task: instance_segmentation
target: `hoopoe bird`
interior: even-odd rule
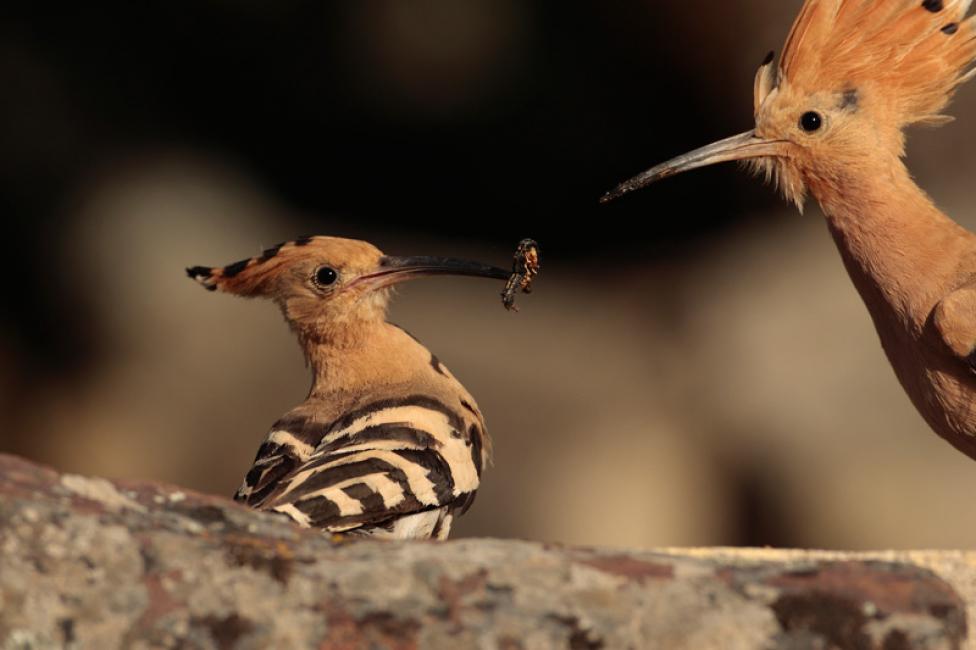
[[[286,515],[299,524],[331,532],[368,535],[379,538],[447,538],[453,519],[470,508],[491,452],[491,442],[476,401],[439,359],[408,333],[385,319],[392,285],[406,280],[429,275],[464,275],[507,280],[511,274],[497,267],[449,258],[388,256],[364,241],[318,236],[298,239],[267,249],[262,255],[217,268],[197,267],[186,269],[189,276],[207,288],[246,297],[264,297],[275,301],[301,344],[314,380],[306,400],[279,419],[272,427],[234,499],[248,505]]]
[[[740,161],[778,185],[783,195],[801,210],[808,191],[818,200],[849,275],[868,309],[894,372],[920,414],[939,435],[973,459],[976,453],[976,237],[945,216],[913,181],[903,162],[905,147],[904,128],[915,123],[940,124],[950,119],[941,114],[957,87],[975,75],[976,23],[967,14],[972,0],[805,0],[789,35],[777,67],[772,52],[762,64],[754,81],[754,129],[694,151],[657,166],[620,185],[601,199],[605,202],[669,176],[723,161]]]

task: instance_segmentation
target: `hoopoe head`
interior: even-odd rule
[[[272,247],[260,255],[221,267],[190,267],[186,273],[209,290],[225,292],[247,297],[263,297],[272,299],[281,307],[286,319],[303,340],[324,340],[337,331],[351,331],[370,323],[384,321],[391,286],[402,281],[430,275],[460,275],[507,279],[510,273],[500,268],[459,259],[432,257],[394,257],[385,255],[373,245],[363,241],[321,236],[302,238]]]
[[[976,58],[976,25],[973,17],[965,17],[972,0],[806,0],[788,37],[778,67],[771,52],[758,71],[754,85],[755,129],[697,150],[653,168],[615,188],[603,198],[605,202],[666,177],[689,170],[725,161],[742,161],[777,184],[785,197],[802,209],[808,189],[820,198],[826,192],[839,190],[840,179],[849,178],[851,171],[877,164],[879,154],[894,162],[904,155],[903,128],[914,123],[938,124],[949,119],[939,113],[948,103],[957,86],[973,76],[972,64]]]

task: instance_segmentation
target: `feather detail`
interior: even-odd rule
[[[972,17],[966,18],[973,0],[947,0],[943,3],[914,0],[806,0],[787,39],[780,65],[781,76],[786,83],[811,93],[819,91],[838,92],[849,86],[870,88],[875,105],[899,126],[919,122],[932,123],[949,102],[957,86],[973,77],[972,67],[976,56],[976,26]]]
[[[807,192],[805,185],[801,182],[797,182],[797,177],[785,172],[784,168],[775,158],[767,157],[759,157],[741,160],[739,164],[750,173],[760,178],[772,186],[788,201],[794,204],[803,215]]]
[[[339,242],[336,238],[313,237],[302,237],[295,240],[282,243],[265,250],[259,255],[220,267],[195,266],[187,269],[187,275],[211,291],[219,290],[238,295],[250,297],[261,295],[268,291],[271,281],[282,265],[294,262],[295,258],[308,251],[307,246],[315,240],[332,239]]]
[[[754,85],[754,115],[758,115],[763,104],[774,88],[775,86],[775,75],[773,63],[774,59],[774,52],[770,52],[758,70],[756,74]]]

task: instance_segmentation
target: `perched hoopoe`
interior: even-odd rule
[[[904,164],[904,127],[914,123],[938,124],[949,119],[941,114],[958,85],[974,76],[973,64],[976,57],[976,22],[966,15],[972,0],[806,0],[788,37],[777,69],[770,54],[758,71],[754,86],[755,129],[697,150],[650,169],[606,194],[604,202],[679,172],[725,161],[746,161],[754,169],[776,182],[784,195],[801,209],[808,190],[818,200],[851,278],[869,310],[891,365],[911,400],[932,428],[959,450],[976,459],[976,237],[942,214],[911,178]]]
[[[405,331],[385,320],[391,284],[422,276],[446,274],[508,279],[510,274],[501,268],[448,258],[386,256],[367,242],[321,236],[304,238],[273,247],[259,256],[220,268],[198,267],[187,269],[188,275],[210,290],[274,299],[297,335],[314,376],[308,399],[276,421],[234,498],[254,507],[285,514],[301,525],[336,532],[351,532],[383,538],[447,538],[454,516],[464,513],[473,501],[483,469],[490,459],[490,443],[481,412],[472,396],[431,352]]]

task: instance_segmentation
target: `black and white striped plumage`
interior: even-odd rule
[[[192,267],[187,273],[209,290],[275,299],[300,341],[313,372],[313,384],[306,401],[275,422],[235,498],[249,506],[286,515],[299,524],[334,533],[360,534],[386,538],[447,538],[454,517],[465,512],[472,503],[490,453],[490,443],[476,401],[431,352],[403,330],[385,320],[390,284],[425,275],[446,274],[508,279],[509,273],[499,268],[450,258],[390,258],[366,242],[324,237],[307,237],[268,249],[262,255],[220,268]]]
[[[458,396],[453,406],[423,393],[403,397],[371,400],[328,422],[319,421],[302,407],[274,424],[235,498],[251,506],[285,514],[302,525],[338,533],[350,531],[385,538],[447,538],[454,517],[465,512],[473,501],[487,457],[482,419],[469,396]]]

